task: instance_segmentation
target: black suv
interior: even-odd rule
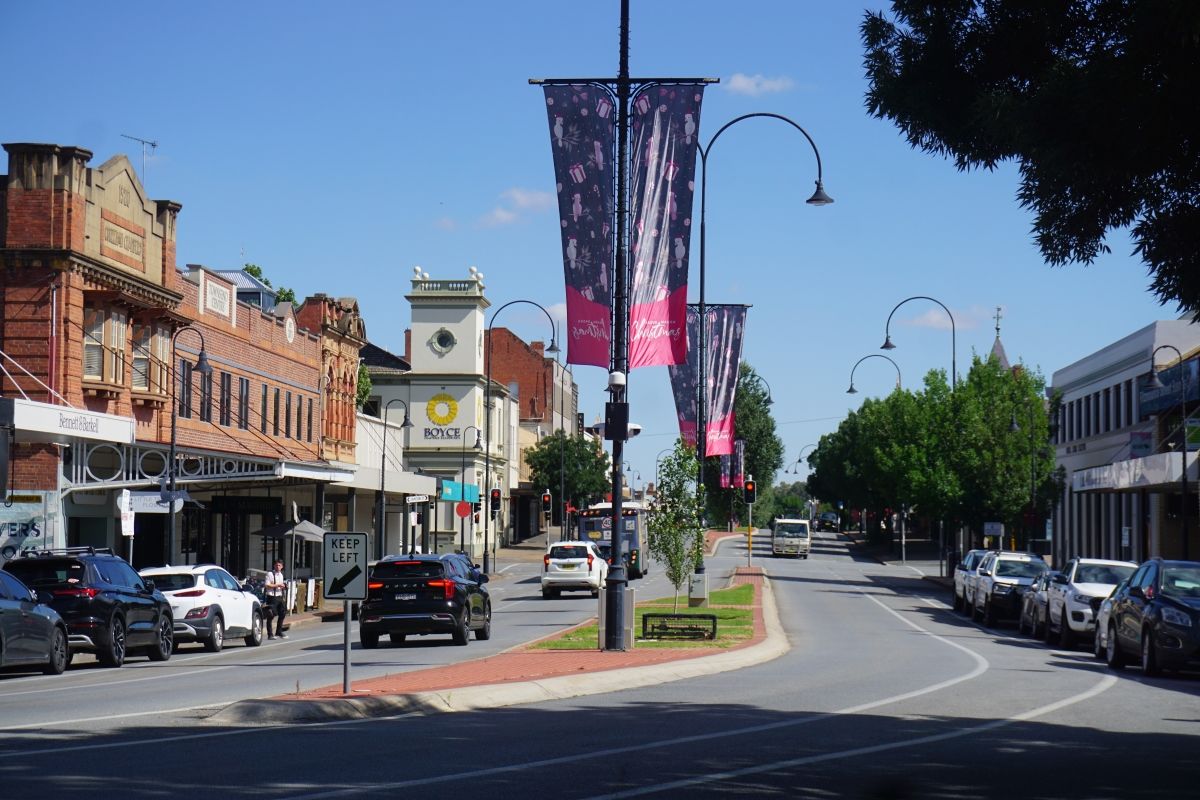
[[[489,593],[484,585],[489,580],[464,555],[456,554],[421,554],[388,556],[373,565],[368,573],[368,594],[359,611],[359,634],[362,647],[368,650],[377,647],[380,635],[389,633],[392,643],[402,643],[408,634],[450,633],[455,645],[467,645],[472,629],[477,640],[488,640],[491,633],[491,606]]]
[[[27,551],[4,564],[3,569],[14,575],[48,601],[67,623],[70,652],[94,652],[102,665],[120,667],[130,651],[142,650],[154,661],[165,661],[172,655],[173,625],[169,603],[150,581],[142,578],[127,562],[106,548],[77,547],[60,549]]]
[[[1139,654],[1143,675],[1155,675],[1161,670],[1200,666],[1200,562],[1156,559],[1145,561],[1128,580],[1113,593],[1106,640],[1106,659],[1110,667],[1119,669]]]

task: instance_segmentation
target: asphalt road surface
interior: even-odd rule
[[[768,559],[765,542],[756,542],[755,560],[767,566],[792,650],[777,660],[744,670],[617,693],[484,711],[316,725],[229,728],[202,721],[204,710],[141,716],[128,725],[81,723],[0,732],[0,794],[6,797],[122,797],[199,796],[292,798],[445,796],[590,798],[723,796],[841,798],[1185,798],[1200,796],[1200,680],[1195,676],[1143,679],[1135,668],[1114,674],[1084,651],[1055,650],[1017,635],[1013,626],[990,631],[950,612],[945,594],[906,568],[855,560],[832,534],[821,534],[809,560]],[[558,602],[517,605],[536,585],[514,583],[512,638],[561,624]],[[207,682],[236,695],[237,682],[286,681],[277,665],[258,665],[260,653],[235,655],[227,670]],[[13,695],[20,685],[51,691],[52,681],[1,682],[0,726],[5,728],[15,701],[29,718],[43,702],[70,713],[59,698]],[[168,692],[152,683],[115,685],[108,670],[91,692],[109,695],[115,712],[131,694]],[[284,658],[296,650],[337,646],[318,629],[279,648],[262,648],[261,659]],[[734,542],[708,563],[716,576],[745,561],[744,545]],[[463,648],[429,648],[430,661],[439,658]],[[149,670],[125,669],[119,678],[151,677]]]

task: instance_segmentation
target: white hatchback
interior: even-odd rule
[[[220,651],[228,637],[242,637],[248,647],[262,644],[264,630],[263,615],[259,598],[250,589],[245,589],[222,567],[211,564],[197,564],[148,568],[140,570],[140,575],[154,581],[155,586],[167,599],[171,606],[174,623],[174,640],[176,647],[182,642],[201,642],[210,653]]]
[[[608,563],[591,541],[561,541],[550,545],[544,557],[544,568],[541,578],[542,597],[546,599],[559,596],[561,592],[573,590],[590,591],[593,597],[598,597],[600,590],[604,588],[608,570]]]

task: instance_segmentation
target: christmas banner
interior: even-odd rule
[[[725,489],[731,488],[732,484],[732,457],[729,455],[722,455],[720,458],[720,488]]]
[[[567,315],[567,363],[610,367],[610,350],[614,240],[613,231],[615,199],[615,105],[609,92],[593,85],[544,86],[554,164],[564,259]]]
[[[731,481],[732,486],[736,488],[743,488],[745,479],[745,439],[735,439],[734,454],[732,460],[733,471]]]
[[[706,401],[706,456],[733,454],[734,402],[743,342],[747,306],[742,305],[706,305],[706,342],[705,357],[707,382]],[[668,368],[675,400],[681,435],[690,446],[696,443],[697,429],[698,331],[699,326],[698,311],[695,306],[686,306],[687,360],[682,364]]]
[[[629,368],[683,364],[688,356],[685,325],[688,264],[700,114],[704,85],[650,85],[635,94],[632,104],[632,180],[630,192],[631,229],[630,234],[632,264],[630,298],[629,345]]]

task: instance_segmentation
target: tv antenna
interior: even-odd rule
[[[142,165],[141,180],[144,190],[147,182],[146,177],[146,147],[149,146],[153,152],[158,146],[158,141],[149,140],[126,134],[121,134],[122,137],[127,138],[140,143],[142,148]]]

